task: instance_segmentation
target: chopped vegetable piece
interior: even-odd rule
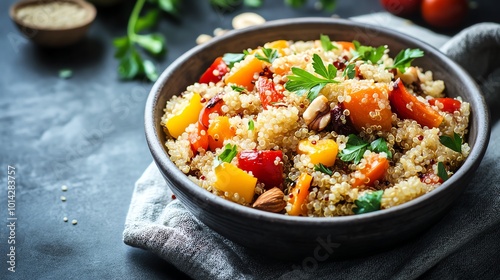
[[[377,191],[371,192],[367,192],[362,195],[356,200],[355,201],[356,208],[353,208],[353,212],[356,214],[361,214],[375,211],[380,210],[381,205],[381,201],[383,193],[383,190],[379,190]]]
[[[390,105],[386,88],[379,86],[374,86],[374,87],[358,89],[348,89],[350,99],[343,102],[344,107],[349,110],[349,117],[356,130],[360,132],[364,128],[368,128],[374,126],[380,126],[379,130],[388,131],[392,128],[392,112],[390,108]]]
[[[231,194],[238,193],[240,197],[243,197],[247,203],[251,203],[253,199],[255,191],[255,187],[258,179],[243,170],[232,164],[227,162],[223,162],[216,166],[214,171],[215,171],[216,180],[214,183],[215,188],[223,192],[228,192]]]
[[[263,62],[257,58],[254,58],[244,64],[235,71],[228,74],[225,79],[226,84],[234,84],[245,87],[249,91],[253,90],[254,86],[253,82],[254,80],[254,75],[261,72],[263,68]]]
[[[301,173],[297,181],[296,186],[292,189],[290,198],[289,202],[292,204],[292,208],[288,212],[289,215],[294,216],[307,216],[307,209],[305,205],[307,198],[309,194],[309,189],[311,185],[312,181],[312,176],[306,173]]]
[[[262,106],[263,106],[265,110],[270,105],[271,105],[276,102],[282,101],[284,97],[283,93],[280,92],[276,90],[273,80],[268,78],[264,76],[260,76],[256,82],[255,85],[259,94]]]
[[[392,91],[389,96],[391,107],[397,114],[400,118],[405,119],[413,119],[422,126],[426,126],[432,128],[439,127],[443,120],[443,116],[441,116],[438,112],[428,105],[418,100],[417,97],[407,92],[406,89],[400,79],[397,79],[395,82],[394,87]]]
[[[254,150],[245,150],[238,153],[238,167],[245,171],[250,172],[262,183],[265,185],[265,189],[269,189],[276,187],[282,190],[283,188],[283,153],[279,150],[264,150],[260,151]]]
[[[199,123],[198,124],[198,130],[194,132],[189,133],[188,138],[192,152],[196,155],[200,150],[201,149],[206,151],[208,148],[209,143],[208,134],[206,128],[204,127]]]
[[[201,98],[200,94],[193,94],[193,95],[188,104],[180,113],[172,117],[167,120],[165,125],[169,133],[172,137],[176,138],[182,134],[185,130],[189,124],[194,123],[198,120],[198,117],[203,107],[201,103]]]
[[[263,55],[261,55],[259,51],[257,53],[256,51],[255,57],[258,59],[272,64],[275,59],[278,58],[278,54],[277,50],[273,49],[265,48],[260,49]]]
[[[342,46],[343,51],[344,50],[348,50],[347,51],[353,50],[355,49],[355,45],[351,42],[343,41],[336,41],[335,43],[341,46]]]
[[[319,171],[323,173],[331,176],[332,174],[333,176],[333,171],[331,170],[327,167],[320,163],[316,165],[314,165],[314,169],[315,171]]]
[[[264,47],[267,48],[272,49],[276,49],[279,53],[281,56],[285,55],[284,50],[285,49],[289,47],[289,45],[288,41],[284,40],[275,40],[277,41],[270,42],[265,44]]]
[[[254,121],[253,120],[249,120],[248,123],[248,130],[254,130]]]
[[[337,47],[336,46],[332,44],[332,42],[329,37],[328,35],[321,34],[320,36],[320,40],[322,47],[325,52],[335,49],[337,49]]]
[[[456,111],[459,111],[461,106],[461,102],[458,100],[451,98],[434,98],[429,100],[428,99],[429,104],[435,106],[436,106],[442,110],[442,111],[447,112],[452,114]]]
[[[207,83],[211,82],[216,83],[220,81],[227,72],[229,72],[229,68],[224,61],[222,57],[219,57],[215,59],[215,60],[212,64],[202,75],[199,80],[199,83]]]
[[[462,142],[462,138],[456,133],[454,133],[453,137],[443,135],[439,137],[440,143],[456,152],[461,153],[462,149],[461,148]]]
[[[389,162],[387,158],[380,155],[376,153],[371,153],[365,158],[366,162],[361,168],[358,168],[360,165],[357,166],[357,170],[353,173],[350,173],[353,175],[354,181],[351,185],[353,188],[360,187],[364,185],[368,187],[373,187],[376,181],[382,179],[385,175],[389,167]]]
[[[323,139],[316,141],[312,141],[308,139],[304,139],[299,142],[297,149],[297,153],[301,154],[305,154],[309,156],[312,164],[322,164],[328,167],[333,166],[335,162],[337,156],[338,150],[338,146],[336,142],[332,139]]]
[[[210,114],[215,113],[222,115],[222,107],[224,104],[224,102],[221,94],[217,94],[209,100],[205,106],[204,106],[199,115],[198,122],[207,130],[209,126]]]
[[[224,116],[218,116],[211,122],[207,131],[208,132],[209,148],[210,150],[214,151],[218,148],[222,148],[225,140],[232,138],[235,134],[235,129],[231,127],[228,117]]]

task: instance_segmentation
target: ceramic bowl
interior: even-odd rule
[[[259,253],[282,259],[312,258],[311,261],[319,261],[328,258],[344,258],[364,255],[386,249],[409,240],[440,220],[468,184],[486,151],[490,128],[488,111],[478,86],[462,68],[436,49],[419,40],[388,29],[345,20],[325,18],[296,18],[294,19],[273,21],[262,25],[231,32],[192,49],[180,57],[164,71],[152,88],[145,107],[145,130],[148,144],[156,164],[178,199],[201,221],[220,234]],[[388,45],[393,57],[403,48],[419,48],[425,51],[425,57],[418,60],[418,65],[427,70],[432,70],[435,78],[444,80],[450,96],[460,96],[471,104],[470,132],[467,140],[471,147],[471,152],[461,168],[443,185],[431,192],[404,204],[388,209],[359,215],[325,218],[298,217],[269,213],[242,206],[214,195],[191,182],[169,159],[166,152],[165,137],[160,121],[167,100],[180,93],[197,79],[216,57],[228,52],[240,52],[244,49],[256,47],[270,41],[281,39],[292,40],[312,40],[320,38],[320,34],[327,34],[332,40],[343,41],[357,40],[366,45]]]
[[[92,4],[82,0],[23,0],[12,5],[9,12],[11,18],[15,23],[21,33],[38,45],[46,47],[64,47],[74,44],[83,39],[96,16],[96,9]],[[42,27],[27,23],[20,18],[18,14],[19,10],[25,7],[35,5],[44,5],[53,2],[67,2],[76,4],[86,11],[86,14],[84,18],[81,22],[69,25],[66,27]],[[42,9],[33,16],[37,17],[41,20],[45,18],[49,21],[47,14],[51,12],[50,9]]]

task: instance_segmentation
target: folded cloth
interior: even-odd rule
[[[135,186],[123,234],[124,242],[129,245],[149,250],[173,265],[190,277],[196,279],[404,279],[426,278],[459,279],[498,279],[500,268],[498,261],[500,249],[500,183],[500,142],[493,141],[500,138],[500,123],[498,117],[493,119],[492,141],[476,174],[467,188],[444,218],[419,236],[396,248],[376,255],[341,261],[325,261],[311,267],[309,263],[277,261],[258,255],[228,240],[210,229],[190,214],[180,201],[174,199],[168,186],[153,162],[146,170]],[[500,24],[479,24],[465,30],[447,42],[442,50],[470,71],[482,87],[490,102],[498,102],[500,86],[498,76],[500,68],[499,58],[500,46]],[[422,35],[426,29],[420,29]]]

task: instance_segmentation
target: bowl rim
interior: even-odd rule
[[[9,13],[10,18],[17,24],[20,26],[40,31],[63,31],[72,30],[84,27],[90,24],[94,21],[96,17],[97,11],[95,7],[92,3],[82,0],[23,0],[16,2],[10,6]],[[89,13],[86,18],[82,23],[75,25],[71,25],[67,27],[57,27],[59,28],[51,27],[42,27],[26,23],[22,21],[18,18],[16,14],[19,9],[26,6],[33,5],[41,5],[52,2],[69,2],[78,5],[84,9]]]
[[[435,197],[451,188],[454,188],[470,169],[478,166],[488,146],[490,131],[490,120],[488,108],[479,87],[469,74],[458,64],[434,47],[417,38],[402,33],[397,31],[379,26],[343,19],[315,17],[304,17],[269,21],[261,25],[230,31],[220,37],[216,37],[204,44],[196,46],[186,52],[169,65],[162,73],[151,89],[145,105],[145,132],[148,145],[155,162],[161,173],[165,172],[171,175],[162,174],[168,178],[167,184],[175,184],[183,186],[183,190],[193,197],[223,211],[233,211],[237,217],[276,222],[286,225],[300,224],[318,227],[328,227],[333,223],[339,225],[367,221],[373,222],[390,218],[394,213],[411,211],[430,198]],[[267,212],[238,204],[215,195],[195,184],[172,162],[165,151],[155,128],[155,120],[154,113],[162,88],[171,72],[175,70],[177,66],[181,64],[194,54],[235,36],[262,29],[271,28],[289,24],[294,25],[310,24],[345,25],[377,31],[385,35],[413,42],[431,52],[447,65],[452,65],[461,77],[466,77],[468,81],[462,81],[472,87],[475,93],[471,95],[469,103],[473,103],[483,110],[473,113],[475,118],[482,119],[481,124],[477,128],[477,137],[468,157],[454,175],[439,187],[408,202],[386,209],[358,215],[327,217],[310,217],[292,216]],[[163,108],[166,104],[160,104]]]

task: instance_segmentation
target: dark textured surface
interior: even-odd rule
[[[144,138],[143,127],[144,102],[152,84],[138,81],[124,82],[117,80],[116,69],[117,63],[113,57],[112,38],[123,35],[131,5],[126,3],[112,8],[98,10],[97,21],[91,26],[87,39],[74,47],[58,50],[39,49],[22,37],[8,17],[8,8],[14,1],[0,1],[0,144],[0,164],[3,171],[0,176],[0,279],[173,279],[184,278],[176,269],[151,253],[124,245],[122,241],[123,224],[135,181],[152,160]],[[211,33],[215,27],[229,28],[232,17],[245,9],[223,15],[210,9],[207,1],[184,1],[183,16],[178,22],[163,17],[159,28],[167,37],[169,49],[168,57],[158,63],[159,68],[164,68],[177,57],[195,45],[195,38],[200,33]],[[7,272],[7,204],[6,193],[8,164],[16,168],[16,273]],[[259,11],[267,19],[307,16],[328,16],[331,14],[318,12],[310,7],[299,10],[284,8],[280,0],[268,0]],[[340,1],[336,13],[344,18],[380,10],[378,2],[372,0],[354,1]],[[497,1],[479,1],[479,8],[471,13],[468,23],[497,20],[495,6]],[[64,68],[73,69],[73,78],[66,80],[58,78],[58,71]],[[66,193],[60,190],[64,183],[70,188]],[[72,219],[78,219],[78,225],[71,225]],[[66,223],[62,220],[65,215],[71,220]],[[59,200],[62,195],[66,196],[67,202]]]

